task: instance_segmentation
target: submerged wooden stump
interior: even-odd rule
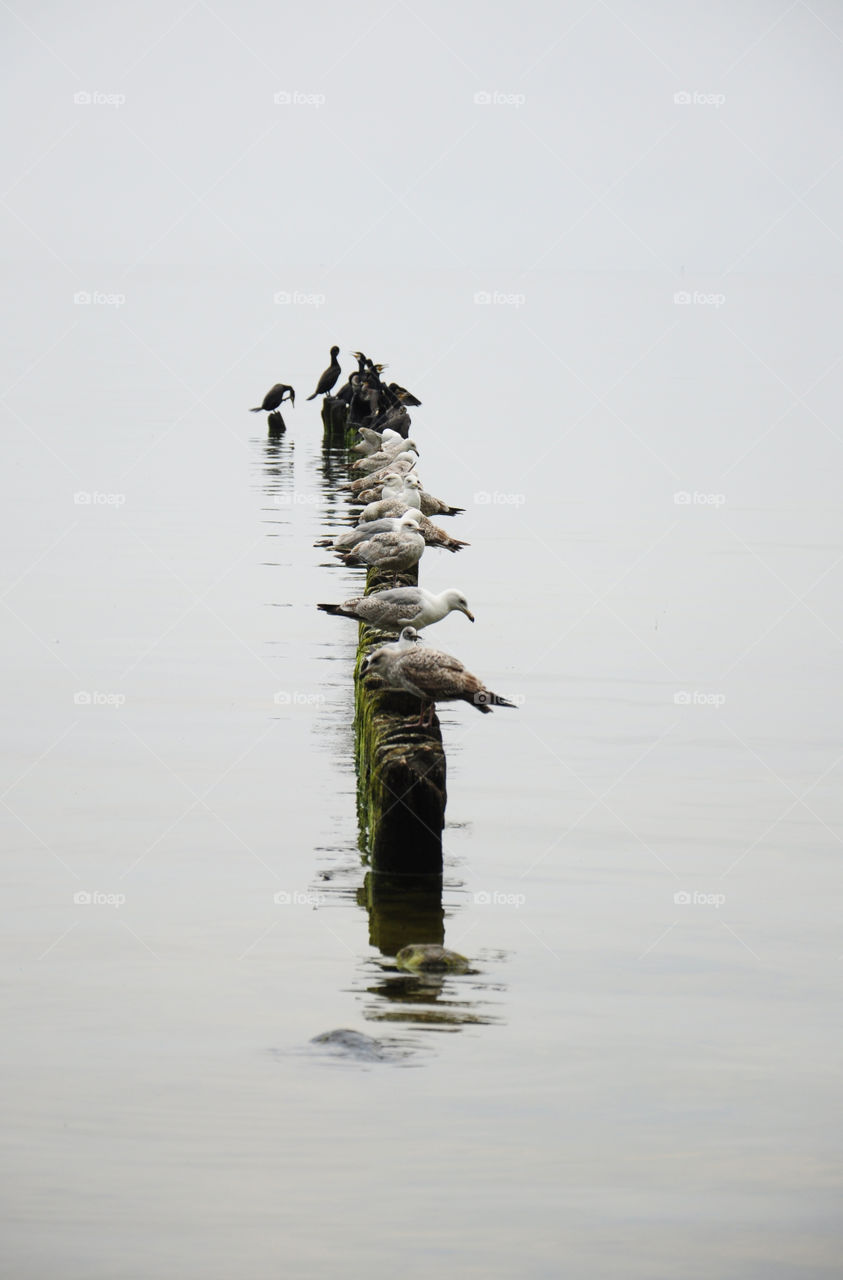
[[[442,839],[446,802],[446,765],[439,721],[435,715],[429,728],[416,724],[421,710],[419,700],[408,694],[379,690],[359,678],[360,665],[368,652],[397,638],[361,622],[355,669],[355,732],[359,814],[374,871],[411,875],[440,875],[442,868]],[[347,428],[345,403],[325,399],[322,412],[326,444],[344,442],[346,434],[356,436],[356,428]],[[366,581],[366,593],[393,587],[393,574],[370,568]],[[397,586],[418,586],[417,571],[398,574]]]
[[[323,399],[321,414],[323,423],[323,444],[342,444],[346,443],[348,405],[344,400],[339,400],[326,395]]]

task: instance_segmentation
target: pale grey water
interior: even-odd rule
[[[3,199],[3,673],[4,1014],[3,1272],[22,1280],[169,1280],[370,1275],[557,1278],[810,1280],[840,1275],[840,938],[842,564],[839,171],[840,44],[833,7],[535,6],[239,8],[223,1],[176,10],[153,1],[142,8],[6,9],[8,178]],[[446,527],[473,544],[457,556],[426,552],[421,582],[464,589],[478,620],[451,615],[428,636],[521,706],[482,717],[466,705],[442,709],[449,794],[445,839],[444,942],[471,957],[473,973],[424,984],[395,974],[389,943],[441,918],[367,913],[355,805],[351,671],[357,628],[316,611],[362,583],[312,543],[345,517],[310,392],[333,344],[372,353],[425,402],[412,416],[426,486],[467,512]],[[385,1039],[384,1061],[341,1059],[312,1048],[311,1037],[340,1026]],[[276,379],[295,384],[299,401],[278,444],[248,409]],[[321,107],[272,102],[276,91],[325,94]],[[122,106],[72,102],[77,91],[124,94]],[[524,93],[521,106],[474,102],[476,92]],[[673,101],[683,91],[726,94],[721,105]],[[123,896],[121,904],[74,902],[77,893]]]
[[[178,281],[142,274],[120,312],[87,310],[49,356],[53,395],[6,437],[8,743],[5,752],[7,1095],[14,1100],[6,1162],[9,1260],[15,1275],[133,1276],[318,1274],[340,1262],[353,1273],[421,1275],[438,1262],[451,1274],[783,1276],[835,1274],[839,1247],[838,1008],[840,538],[831,432],[803,409],[729,470],[765,428],[758,402],[781,393],[770,370],[738,360],[714,314],[675,314],[667,280],[586,275],[553,282],[553,298],[475,331],[428,375],[422,348],[447,292],[417,293],[420,310],[392,342],[364,317],[345,343],[373,348],[426,403],[413,417],[428,486],[468,511],[448,525],[473,544],[458,556],[427,552],[422,581],[465,588],[478,623],[452,614],[434,636],[522,707],[481,718],[464,706],[442,712],[449,771],[444,940],[472,958],[477,973],[445,980],[435,1002],[396,1002],[361,906],[351,735],[354,626],[317,613],[316,600],[344,598],[361,580],[312,546],[337,506],[325,487],[319,410],[300,400],[278,445],[245,409],[276,368],[303,387],[322,350],[309,334],[291,336],[295,354],[279,365],[277,329],[215,386],[218,368],[237,357],[260,280],[198,275]],[[653,331],[668,334],[608,404],[577,423],[576,384],[554,364],[550,393],[528,374],[538,333],[563,329],[566,364],[612,383]],[[67,327],[65,283],[43,275],[5,295],[17,327],[8,376],[28,362],[42,326]],[[789,283],[793,317],[769,328],[805,381],[827,358],[803,317],[821,312],[831,286]],[[310,1037],[339,1025],[388,1036],[400,1052],[394,1062],[364,1064],[313,1056]],[[761,325],[771,299],[767,283],[744,280],[730,299],[730,326]],[[482,373],[500,345],[519,380],[504,396]],[[148,350],[211,391],[200,407]],[[79,889],[126,895],[123,906],[74,904]],[[679,489],[726,495],[722,506],[674,503]],[[74,704],[79,690],[123,696],[122,706]],[[124,495],[122,505],[74,503],[78,492]],[[202,351],[190,335],[219,298]],[[674,903],[678,891],[722,896],[723,902]],[[676,704],[678,692],[724,700]],[[436,1007],[453,1020],[423,1025]]]

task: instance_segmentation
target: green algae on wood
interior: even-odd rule
[[[439,723],[436,715],[428,728],[416,724],[420,709],[419,700],[406,694],[376,689],[359,679],[360,664],[368,652],[395,637],[361,623],[355,669],[355,736],[358,783],[358,813],[373,871],[425,875],[442,873],[442,837],[446,800],[446,765]],[[357,426],[348,426],[346,403],[326,396],[322,406],[325,445],[352,445],[357,435]],[[376,568],[367,571],[366,594],[394,586],[418,586],[417,569],[394,576]]]
[[[395,638],[361,623],[355,673],[355,730],[360,812],[373,867],[379,871],[435,874],[442,871],[442,837],[446,800],[446,765],[438,717],[427,727],[418,726],[419,699],[404,693],[376,689],[359,679],[359,667],[369,651]],[[401,585],[416,585],[414,573],[399,575]],[[369,570],[369,579],[378,578],[379,570]],[[375,580],[370,589],[380,589]]]

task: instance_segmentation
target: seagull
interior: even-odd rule
[[[405,626],[401,631],[398,639],[380,647],[382,651],[394,656],[406,652],[415,646],[424,644],[422,638],[413,626]],[[376,675],[369,676],[373,689],[381,688],[386,692],[386,687]],[[361,668],[361,675],[366,669],[366,658],[364,658]]]
[[[399,639],[381,647],[386,650],[391,654],[395,654],[404,652],[410,649],[415,645],[423,644],[424,642],[416,629],[411,626],[406,626],[400,632]]]
[[[389,428],[381,433],[365,426],[358,427],[361,439],[352,447],[352,452],[366,457],[383,448],[388,448],[391,442],[402,440],[401,435]]]
[[[331,358],[331,362],[327,369],[323,372],[319,379],[316,390],[307,399],[312,400],[321,394],[326,395],[336,383],[341,371],[337,357],[340,350],[338,346],[333,346],[330,352]]]
[[[364,523],[390,517],[399,517],[411,508],[421,509],[421,481],[411,471],[401,480],[396,478],[383,486],[380,499],[370,502],[360,514],[358,523]]]
[[[284,401],[285,395],[289,392],[289,399],[293,408],[295,403],[295,393],[294,389],[286,384],[277,383],[267,392],[261,405],[250,409],[251,412],[271,411],[277,409]]]
[[[375,674],[389,689],[411,693],[421,700],[421,707],[418,724],[431,724],[437,701],[465,701],[476,707],[482,714],[488,714],[494,706],[516,707],[516,704],[491,691],[456,658],[443,652],[423,646],[412,646],[401,652],[392,652],[392,646],[384,646],[366,657],[360,667],[360,678]]]
[[[336,538],[326,538],[318,540],[314,546],[329,547],[336,551],[341,552],[353,549],[356,545],[380,534],[394,532],[410,526],[404,519],[405,515],[411,517],[412,522],[419,526],[425,519],[418,508],[408,508],[406,512],[402,512],[399,517],[386,518],[356,526],[339,534]]]
[[[422,513],[427,516],[438,515],[453,516],[464,513],[465,509],[453,506],[430,494],[426,491],[422,490],[420,496]]]
[[[423,515],[419,508],[409,506],[399,516],[383,518],[377,521],[360,523],[354,528],[343,532],[335,539],[320,539],[314,546],[328,546],[340,553],[350,550],[373,537],[383,534],[397,532],[402,528],[415,527],[424,539],[425,545],[447,550],[454,553],[471,544],[453,538]]]
[[[408,475],[395,472],[386,476],[382,482],[378,481],[372,487],[361,490],[350,497],[350,502],[354,505],[368,506],[369,504],[378,502],[392,495],[393,491],[401,492],[400,486]]]
[[[352,598],[340,604],[317,604],[319,609],[333,616],[344,616],[387,631],[399,632],[404,626],[411,625],[418,631],[441,620],[454,610],[465,614],[471,622],[475,620],[462,591],[452,588],[437,594],[420,587],[399,587]]]
[[[356,494],[383,482],[389,474],[404,475],[416,465],[416,457],[401,456],[371,474],[352,481],[345,488]]]
[[[415,568],[424,552],[425,541],[421,533],[412,527],[415,522],[409,512],[402,517],[398,527],[395,531],[378,534],[356,545],[351,552],[341,552],[347,565],[364,565],[370,568],[376,568],[393,573],[393,588],[397,584],[397,573]]]
[[[385,446],[376,452],[353,463],[352,471],[368,475],[377,471],[405,454],[414,454],[418,456],[418,448],[415,442],[409,439],[403,439],[399,437],[398,443],[393,447]]]

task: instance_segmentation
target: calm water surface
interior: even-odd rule
[[[843,626],[836,353],[824,319],[839,295],[833,282],[732,278],[728,313],[674,307],[668,277],[557,274],[528,283],[524,311],[472,307],[469,278],[405,279],[371,305],[354,276],[338,283],[330,314],[283,315],[258,275],[181,275],[163,270],[130,274],[123,308],[72,307],[73,282],[60,272],[27,275],[6,289],[4,490],[6,720],[4,782],[7,1272],[22,1280],[58,1274],[77,1280],[353,1275],[497,1277],[821,1277],[839,1275],[840,651]],[[355,593],[363,580],[312,544],[346,519],[343,456],[323,452],[318,407],[304,400],[332,342],[373,352],[425,402],[412,416],[426,487],[468,510],[447,528],[473,544],[457,556],[427,551],[422,584],[464,589],[478,622],[453,614],[428,636],[522,706],[482,718],[466,705],[442,710],[449,792],[444,889],[397,905],[373,886],[357,832],[352,723],[355,626],[313,607]],[[395,972],[396,945],[441,939],[472,959],[472,973],[425,981]],[[384,1038],[385,1061],[342,1059],[311,1047],[311,1037],[339,1026]],[[300,397],[278,442],[246,408],[276,379],[294,382]],[[430,338],[456,320],[451,349]]]

